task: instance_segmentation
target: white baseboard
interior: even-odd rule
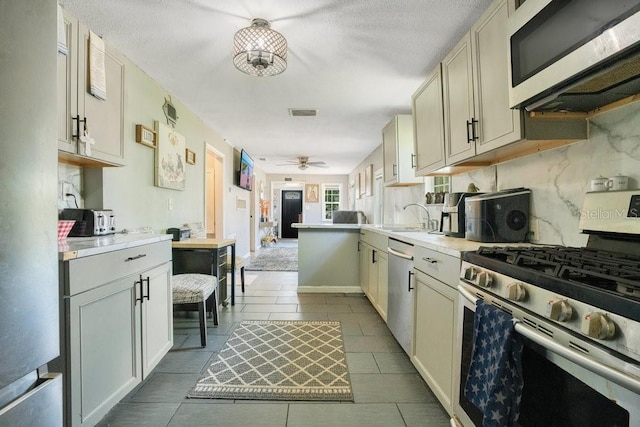
[[[297,286],[297,293],[358,293],[362,294],[363,292],[360,286]]]

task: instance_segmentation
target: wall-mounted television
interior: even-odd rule
[[[244,149],[241,152],[239,165],[238,176],[238,186],[244,189],[251,191],[253,187],[254,175],[254,163],[252,159]]]

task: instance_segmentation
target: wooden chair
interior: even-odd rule
[[[217,277],[210,275],[189,273],[187,274],[177,274],[172,277],[172,286],[173,304],[174,310],[192,311],[197,309],[199,312],[199,316],[201,343],[201,347],[206,347],[207,339],[206,324],[207,302],[209,303],[214,325],[218,325],[218,311],[217,290],[218,284]]]

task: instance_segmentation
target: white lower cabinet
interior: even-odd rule
[[[65,425],[75,426],[94,425],[114,406],[145,378],[171,348],[173,341],[171,278],[172,270],[170,240],[152,244],[69,261],[61,263],[61,284],[64,296],[64,323],[61,327],[61,362],[65,378],[64,387]]]
[[[362,290],[369,299],[374,307],[385,321],[387,320],[388,296],[388,255],[386,251],[386,245],[387,237],[373,232],[361,232],[361,239],[359,243],[359,249],[360,281]],[[376,243],[376,247],[372,245],[366,242]]]
[[[377,297],[374,303],[374,306],[377,310],[385,322],[387,321],[388,297],[388,253],[374,249],[374,261],[371,266],[374,275],[375,285],[377,289]]]
[[[455,369],[454,362],[458,293],[456,287],[460,262],[458,258],[416,246],[415,255],[415,271],[416,284],[413,345],[411,359],[414,365],[449,415],[453,415],[454,376]]]
[[[171,281],[172,269],[169,262],[143,274],[148,278],[148,287],[145,294],[145,300],[141,307],[142,355],[142,375],[144,380],[171,348],[173,344],[173,310]]]
[[[453,376],[454,369],[453,362],[455,335],[457,294],[456,290],[418,271],[416,275],[414,346],[412,361],[422,376],[448,413],[452,416]]]

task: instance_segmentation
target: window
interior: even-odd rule
[[[450,177],[448,176],[435,176],[434,179],[434,191],[435,193],[442,192],[446,193],[450,192]]]
[[[340,209],[341,197],[341,184],[323,184],[322,189],[322,194],[323,196],[322,201],[323,221],[331,221],[333,212]]]

